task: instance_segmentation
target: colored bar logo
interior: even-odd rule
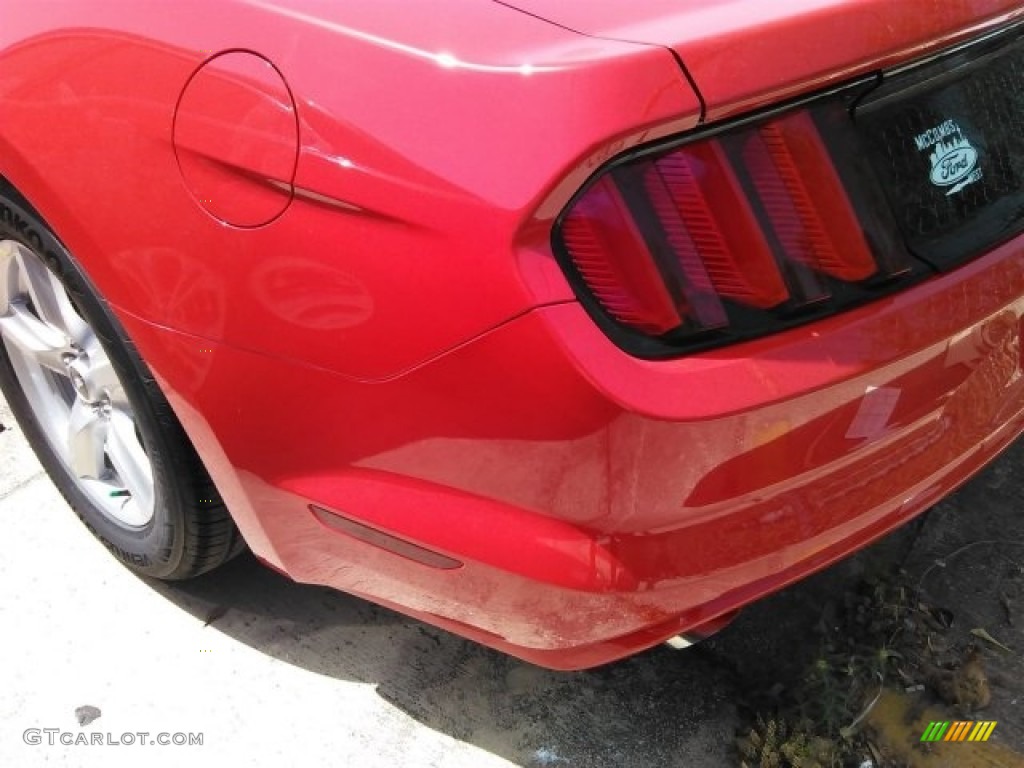
[[[947,721],[943,722],[931,722],[922,735],[920,742],[937,742],[941,741],[950,742],[983,742],[988,740],[997,725],[996,721]]]

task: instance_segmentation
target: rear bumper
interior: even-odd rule
[[[358,382],[318,369],[229,347],[211,344],[123,316],[147,360],[174,361],[174,376],[155,370],[256,554],[295,578],[359,594],[547,667],[570,669],[605,663],[706,624],[863,546],[927,508],[976,472],[1024,429],[1024,380],[1021,375],[1021,324],[1024,313],[1024,240],[1019,239],[957,270],[883,301],[769,338],[672,361],[641,361],[612,346],[575,302],[536,309],[415,370],[386,381]],[[308,509],[313,503],[460,561],[458,569],[436,569],[371,545],[322,524]]]

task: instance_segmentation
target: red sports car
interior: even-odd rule
[[[608,662],[670,639],[678,646],[716,629],[742,606],[846,555],[928,508],[987,463],[1024,429],[1021,341],[1024,284],[1024,10],[1016,0],[656,0],[218,1],[14,0],[3,7],[0,42],[0,384],[23,430],[68,503],[114,556],[142,575],[176,580],[211,570],[245,546],[294,579],[352,592],[541,665],[569,670]]]

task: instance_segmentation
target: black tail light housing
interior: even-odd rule
[[[891,292],[934,272],[905,249],[877,179],[864,169],[864,142],[851,120],[856,101],[879,83],[875,77],[762,115],[633,152],[610,163],[590,180],[560,215],[553,232],[554,247],[584,303],[607,333],[626,350],[641,357],[664,357],[760,336],[834,313]]]

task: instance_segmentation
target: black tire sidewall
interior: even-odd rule
[[[111,361],[132,406],[136,424],[152,466],[155,485],[154,516],[144,527],[127,527],[102,512],[76,482],[68,468],[53,449],[22,390],[3,343],[0,341],[0,381],[10,406],[37,456],[64,497],[90,530],[114,556],[139,573],[158,578],[173,575],[184,558],[186,500],[195,494],[182,442],[184,438],[165,398],[108,306],[63,245],[27,203],[14,199],[8,190],[0,186],[0,238],[18,241],[40,256],[65,287],[81,315],[92,328]]]

